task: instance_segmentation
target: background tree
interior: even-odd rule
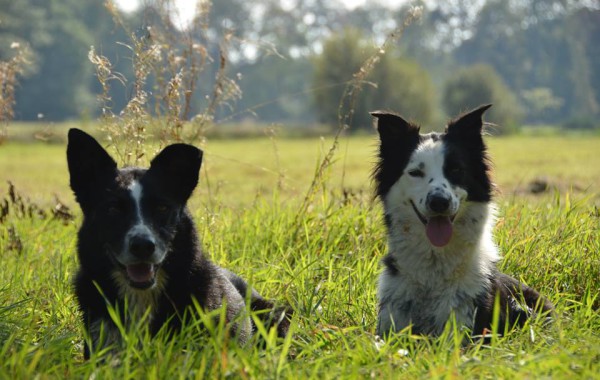
[[[378,109],[391,109],[425,124],[431,122],[434,103],[434,88],[426,72],[411,60],[395,58],[392,53],[384,54],[367,77],[362,89],[353,105],[354,109],[353,127],[371,129],[372,122],[369,112]],[[321,122],[336,125],[338,121],[338,110],[347,115],[350,109],[340,109],[340,100],[347,84],[369,56],[374,53],[373,44],[365,41],[357,29],[348,29],[338,35],[334,35],[324,43],[322,54],[315,58],[315,71],[313,83],[317,113]]]
[[[401,114],[409,120],[413,120],[426,127],[434,120],[435,96],[435,89],[426,71],[414,61],[406,58],[396,58],[391,54],[383,57],[379,65],[375,67],[370,80],[378,86],[365,88],[365,103],[369,112],[378,109],[392,110]]]
[[[497,132],[505,132],[517,126],[522,116],[522,111],[516,97],[504,83],[501,78],[490,65],[478,64],[458,70],[445,84],[442,103],[447,114],[453,116],[486,103],[494,103],[486,117],[490,121],[502,127]]]
[[[29,16],[43,15],[37,24],[27,26],[30,36],[40,35],[40,38],[32,38],[29,42],[34,55],[34,72],[22,80],[16,95],[16,116],[21,119],[34,120],[40,115],[49,120],[57,120],[76,117],[94,107],[94,99],[89,87],[89,78],[93,70],[87,61],[87,53],[92,41],[90,31],[82,21],[81,12],[83,6],[76,0],[49,0],[45,1],[30,1],[36,11],[12,15],[16,24],[31,23]]]
[[[15,54],[11,46],[14,42],[22,46],[37,46],[45,44],[49,39],[45,21],[46,12],[42,7],[23,1],[0,0],[0,60],[7,61]]]
[[[306,78],[311,78],[313,74],[313,67],[309,59],[305,58],[290,59],[274,55],[268,55],[259,57],[256,62],[240,65],[236,68],[240,75],[239,83],[243,96],[237,103],[233,119],[237,120],[249,118],[265,122],[292,122],[313,123],[318,119],[312,110],[312,99],[311,82]]]
[[[595,76],[594,72],[599,69],[597,56],[589,52],[598,51],[599,40],[592,41],[591,37],[596,29],[594,21],[599,21],[600,9],[581,8],[583,2],[572,2],[560,0],[525,0],[519,1],[487,0],[482,6],[468,38],[452,52],[458,65],[469,65],[477,63],[485,63],[491,65],[515,93],[526,93],[537,88],[548,88],[554,97],[561,100],[561,106],[546,110],[545,118],[556,124],[574,117],[584,115],[599,115],[597,92],[592,85]],[[534,115],[527,115],[530,122],[534,119]]]
[[[124,79],[133,77],[133,53],[131,45],[131,34],[140,36],[147,32],[142,18],[143,8],[130,14],[119,12],[117,8],[107,8],[106,3],[102,1],[90,1],[82,10],[84,23],[92,32],[92,44],[97,54],[104,56],[110,61],[112,71],[117,74],[110,82],[109,94],[110,104],[101,105],[110,107],[115,113],[119,113],[124,108],[132,93],[132,84]],[[102,93],[102,87],[96,75],[92,74],[89,78],[89,88],[92,94],[96,95]],[[93,117],[102,113],[99,102],[95,102],[95,106],[91,108],[89,116]],[[89,60],[85,64],[92,66]]]
[[[599,120],[600,113],[600,9],[595,1],[547,0],[454,0],[438,2],[420,0],[412,3],[423,7],[422,18],[410,25],[378,65],[386,76],[379,76],[375,69],[367,79],[377,86],[364,86],[363,98],[380,92],[387,95],[356,109],[355,117],[363,117],[371,107],[397,109],[414,97],[432,98],[427,83],[433,82],[434,93],[442,93],[446,81],[461,67],[483,64],[493,67],[504,83],[525,104],[524,119],[527,123],[543,122],[557,124],[575,120]],[[350,9],[337,0],[258,0],[250,2],[239,0],[212,0],[198,3],[205,13],[195,36],[212,60],[198,76],[197,85],[203,94],[209,93],[219,69],[221,48],[225,49],[229,78],[241,78],[242,98],[217,109],[217,120],[236,121],[251,114],[258,122],[336,120],[339,98],[328,103],[323,92],[332,91],[328,99],[341,94],[345,84],[374,47],[402,22],[409,7],[374,3]],[[168,0],[149,0],[141,3],[145,5],[133,13],[108,12],[104,0],[0,0],[0,60],[10,59],[12,41],[30,47],[32,62],[16,94],[15,118],[32,120],[42,113],[47,120],[61,120],[87,115],[94,117],[99,114],[99,103],[94,100],[100,89],[87,55],[91,45],[112,63],[114,71],[132,78],[132,51],[125,44],[131,44],[131,35],[141,38],[157,23],[151,8]],[[356,30],[358,43],[340,41],[348,50],[338,49],[337,58],[331,56],[329,66],[318,67],[329,39],[342,35],[349,25]],[[113,83],[110,94],[112,110],[118,114],[132,95],[132,83]],[[432,78],[417,86],[404,86],[401,76],[413,69],[412,76]],[[187,32],[172,26],[172,36],[181,36],[169,42],[169,46],[180,47]],[[191,115],[206,105],[205,96],[194,96]],[[435,120],[447,117],[438,113],[445,107],[433,106]],[[407,68],[411,60],[421,69]],[[414,89],[407,97],[400,89]],[[148,90],[152,91],[153,79],[149,77]],[[416,106],[406,108],[416,113]],[[440,97],[433,102],[441,103],[444,99]],[[371,123],[366,119],[356,123]],[[314,74],[315,81],[307,81]]]
[[[557,109],[561,108],[564,102],[563,99],[554,96],[551,89],[546,87],[537,87],[532,89],[523,91],[520,96],[527,111],[527,120],[532,123],[549,122],[553,122],[552,115]]]
[[[348,83],[372,51],[372,47],[368,46],[362,41],[360,31],[353,29],[348,29],[338,35],[334,35],[324,42],[322,53],[315,58],[314,63],[315,70],[313,80],[314,96],[315,104],[319,121],[333,125],[337,125],[340,102]],[[358,119],[353,120],[357,123],[361,123],[360,115],[366,110],[360,108],[360,103],[355,105]],[[350,109],[344,109],[340,111],[347,114]]]

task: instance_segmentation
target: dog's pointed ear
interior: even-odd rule
[[[419,126],[407,121],[399,115],[391,112],[383,111],[374,111],[369,113],[377,119],[377,130],[380,136],[381,141],[398,139],[407,134],[419,134]]]
[[[486,104],[479,107],[475,109],[465,113],[461,115],[454,120],[449,123],[447,127],[447,131],[449,134],[460,133],[475,133],[480,135],[482,130],[483,124],[483,115],[493,104]]]
[[[377,195],[383,197],[402,174],[405,165],[407,164],[411,154],[418,145],[420,141],[419,126],[409,122],[397,114],[385,111],[375,111],[370,114],[375,117],[380,140],[378,156],[379,160],[375,167],[372,175],[377,185]]]
[[[105,178],[109,176],[114,176],[117,168],[117,164],[106,151],[93,137],[79,129],[72,128],[68,132],[67,159],[68,167],[70,175],[70,185],[76,196],[80,204],[96,185],[99,178]]]
[[[163,188],[176,200],[184,204],[190,196],[197,185],[199,177],[199,172],[202,162],[203,152],[199,149],[191,145],[179,143],[167,146],[152,160],[147,176],[155,176],[158,180],[158,184]]]

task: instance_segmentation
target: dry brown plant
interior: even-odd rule
[[[102,109],[102,131],[106,133],[118,159],[125,165],[138,165],[146,159],[147,140],[151,135],[156,137],[160,144],[153,149],[159,149],[165,145],[174,142],[198,143],[204,141],[206,130],[212,126],[218,107],[228,105],[241,97],[241,91],[236,81],[227,75],[228,61],[227,50],[233,35],[226,33],[221,39],[218,57],[210,56],[208,42],[208,17],[211,5],[210,1],[198,1],[195,19],[183,29],[176,28],[172,20],[173,0],[159,0],[146,10],[146,27],[141,37],[127,28],[113,2],[109,0],[106,5],[116,24],[123,28],[131,38],[129,42],[118,42],[131,51],[134,78],[127,78],[122,74],[115,71],[109,59],[97,53],[92,46],[88,57],[96,69],[96,75],[103,91],[98,96]],[[131,86],[131,95],[125,108],[117,113],[113,110],[110,89],[114,82]],[[202,96],[198,81],[201,74],[210,73],[210,69],[216,72],[212,89]],[[204,99],[203,108],[193,115],[196,99]]]
[[[29,63],[29,49],[16,42],[12,42],[11,47],[15,53],[14,56],[6,61],[0,61],[0,145],[8,139],[8,123],[14,118],[15,93],[18,83],[19,76],[23,74],[26,67]]]

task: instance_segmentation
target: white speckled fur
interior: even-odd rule
[[[386,262],[389,266],[391,262],[394,269],[386,268],[379,278],[378,294],[380,310],[377,331],[380,336],[391,330],[399,331],[411,325],[416,332],[438,335],[442,330],[453,312],[459,324],[471,327],[474,311],[473,300],[488,288],[490,275],[499,256],[497,248],[492,239],[495,209],[489,203],[468,202],[466,190],[451,185],[443,175],[444,145],[440,140],[425,139],[413,153],[402,175],[385,196],[383,200],[385,212],[389,221],[388,246],[389,256]],[[452,213],[456,213],[453,225],[453,234],[449,243],[441,248],[434,247],[426,236],[425,227],[413,209],[410,200],[422,215],[428,215],[424,199],[433,187],[444,190],[450,196]],[[406,173],[419,166],[425,173],[424,177],[413,177]]]

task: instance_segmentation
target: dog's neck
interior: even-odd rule
[[[391,270],[397,271],[401,276],[411,278],[413,282],[426,286],[433,283],[454,283],[456,279],[471,275],[479,277],[486,277],[491,273],[495,262],[499,260],[498,250],[492,239],[492,230],[494,222],[494,208],[486,203],[471,203],[466,203],[454,222],[454,230],[452,238],[448,245],[440,248],[432,246],[425,234],[425,229],[422,223],[417,223],[411,218],[405,218],[413,210],[397,208],[391,210],[386,206],[386,217],[388,221],[388,246],[389,254],[385,261],[386,266]]]

